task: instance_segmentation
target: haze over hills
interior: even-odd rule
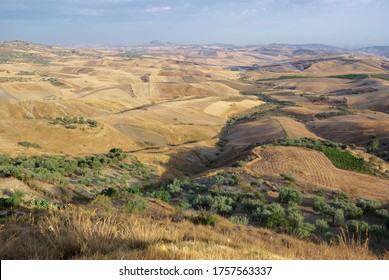
[[[291,45],[281,44],[239,46],[218,44],[206,45],[184,45],[155,41],[137,46],[124,46],[97,48],[71,48],[14,41],[0,43],[0,197],[1,216],[0,239],[5,245],[0,250],[1,258],[76,259],[133,259],[257,259],[387,259],[389,214],[389,74],[388,47],[372,47],[350,50],[318,44]],[[24,218],[31,213],[38,221]]]

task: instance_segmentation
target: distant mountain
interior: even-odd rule
[[[371,47],[366,47],[355,50],[355,51],[364,52],[370,53],[387,57],[389,58],[389,46],[373,46]]]

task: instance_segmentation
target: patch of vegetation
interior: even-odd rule
[[[192,218],[192,220],[195,224],[199,224],[206,225],[215,226],[217,222],[217,219],[215,215],[207,211],[201,211],[198,215]]]
[[[367,199],[361,198],[356,201],[356,206],[360,207],[363,211],[363,213],[370,214],[374,213],[378,210],[382,208],[382,204],[379,202]]]
[[[252,220],[256,221],[268,228],[273,228],[279,227],[285,225],[286,221],[286,216],[284,208],[279,204],[275,203],[270,203],[272,204],[267,204],[260,208],[257,208],[255,212],[251,215]]]
[[[75,116],[73,117],[69,117],[65,116],[67,117],[57,117],[50,122],[50,124],[52,124],[57,125],[57,124],[65,126],[65,128],[74,129],[78,128],[77,127],[77,125],[88,125],[88,126],[93,128],[98,126],[98,122],[94,120],[88,118],[86,119],[83,117],[79,117]]]
[[[40,54],[23,52],[17,51],[6,51],[0,53],[0,64],[19,63],[32,63],[37,64],[48,65],[50,61],[49,62],[49,58],[43,57]]]
[[[239,224],[246,225],[248,224],[249,220],[247,216],[234,215],[230,217],[230,220],[235,223]]]
[[[260,92],[254,93],[247,93],[243,92],[240,94],[246,95],[250,95],[257,96],[259,100],[263,101],[267,103],[283,106],[295,106],[296,104],[295,102],[289,101],[285,101],[277,99],[266,94]]]
[[[286,173],[281,173],[280,176],[285,180],[291,182],[289,183],[293,183],[297,180],[295,178],[292,174]]]
[[[130,212],[143,212],[146,210],[147,206],[147,202],[141,197],[137,195],[133,195],[125,206],[125,209]]]
[[[349,115],[353,115],[353,113],[345,109],[341,109],[340,111],[334,112],[326,112],[315,114],[314,117],[318,119],[324,119],[333,117],[338,116]]]
[[[301,138],[290,138],[286,137],[268,141],[250,146],[249,148],[259,145],[289,146],[304,147],[320,151],[324,153],[337,168],[368,174],[375,174],[375,172],[372,168],[371,165],[362,158],[359,158],[355,156],[346,149],[348,145],[341,144],[331,141],[327,140],[323,140],[312,138],[307,137]]]
[[[21,141],[23,142],[18,142],[18,145],[22,146],[26,148],[34,148],[38,149],[42,148],[39,144],[33,143],[26,141]]]
[[[15,207],[19,206],[23,201],[23,197],[24,198],[26,194],[21,190],[16,190],[12,192],[8,198],[0,198],[0,208],[4,208]]]
[[[371,77],[384,80],[389,81],[389,78],[387,77],[376,75],[374,75]]]
[[[142,51],[134,50],[130,50],[126,52],[123,55],[123,57],[128,58],[130,60],[138,59],[143,57],[144,53]]]
[[[55,203],[50,202],[45,200],[31,200],[30,203],[31,206],[38,209],[47,209],[45,210],[52,209],[58,209],[59,207],[59,205]]]
[[[52,85],[57,86],[62,86],[67,85],[63,83],[55,78],[51,77],[46,80],[49,81]]]
[[[256,159],[258,157],[254,155],[251,155],[249,156],[245,159],[244,160],[240,160],[234,163],[233,166],[234,167],[242,167],[246,165],[248,163]]]
[[[301,192],[298,190],[292,188],[286,187],[281,187],[280,190],[279,194],[279,198],[280,202],[286,204],[291,203],[302,204],[303,197]]]
[[[328,78],[332,78],[347,79],[362,79],[367,78],[370,76],[367,74],[347,74],[343,75],[336,75],[328,76]]]
[[[374,138],[370,140],[367,145],[367,150],[370,154],[371,153],[377,152],[379,145],[379,140],[378,138]]]
[[[18,75],[35,75],[35,72],[27,71],[21,71],[16,74]]]
[[[290,76],[282,76],[274,78],[259,79],[256,81],[274,81],[281,80],[294,79],[309,78],[313,78],[313,76],[304,76],[296,75],[292,75]]]
[[[43,181],[61,187],[67,186],[69,184],[82,186],[97,187],[101,190],[107,186],[112,188],[123,189],[128,186],[128,183],[131,178],[144,179],[150,177],[150,171],[147,166],[138,163],[138,160],[132,160],[132,163],[123,163],[127,156],[122,149],[113,148],[106,154],[99,155],[73,158],[67,158],[64,156],[19,156],[13,159],[7,155],[0,155],[0,171],[7,177],[14,177],[24,182]],[[115,170],[115,176],[108,176],[103,174],[103,169],[108,170]],[[126,170],[121,168],[122,164],[126,166]],[[102,192],[98,191],[96,195]]]

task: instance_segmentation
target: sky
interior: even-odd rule
[[[89,0],[0,0],[0,41],[22,40],[36,43],[70,45],[110,45],[139,44],[155,40],[185,44],[204,44],[219,43],[241,45],[280,43],[298,44],[319,43],[348,48],[382,45],[389,46],[389,0],[383,0],[200,0]]]

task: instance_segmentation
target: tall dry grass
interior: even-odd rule
[[[159,216],[155,217],[148,214],[133,214],[115,211],[105,212],[78,207],[68,209],[55,211],[41,215],[31,215],[18,218],[12,218],[0,228],[0,259],[7,259],[216,259],[351,259],[378,259],[379,257],[369,250],[367,243],[361,242],[352,238],[345,233],[335,242],[331,244],[322,243],[318,244],[296,239],[291,236],[275,233],[270,230],[235,224],[226,219],[219,217],[216,227],[195,225],[183,217],[177,221],[168,216],[164,217]],[[387,258],[388,254],[382,257]]]

